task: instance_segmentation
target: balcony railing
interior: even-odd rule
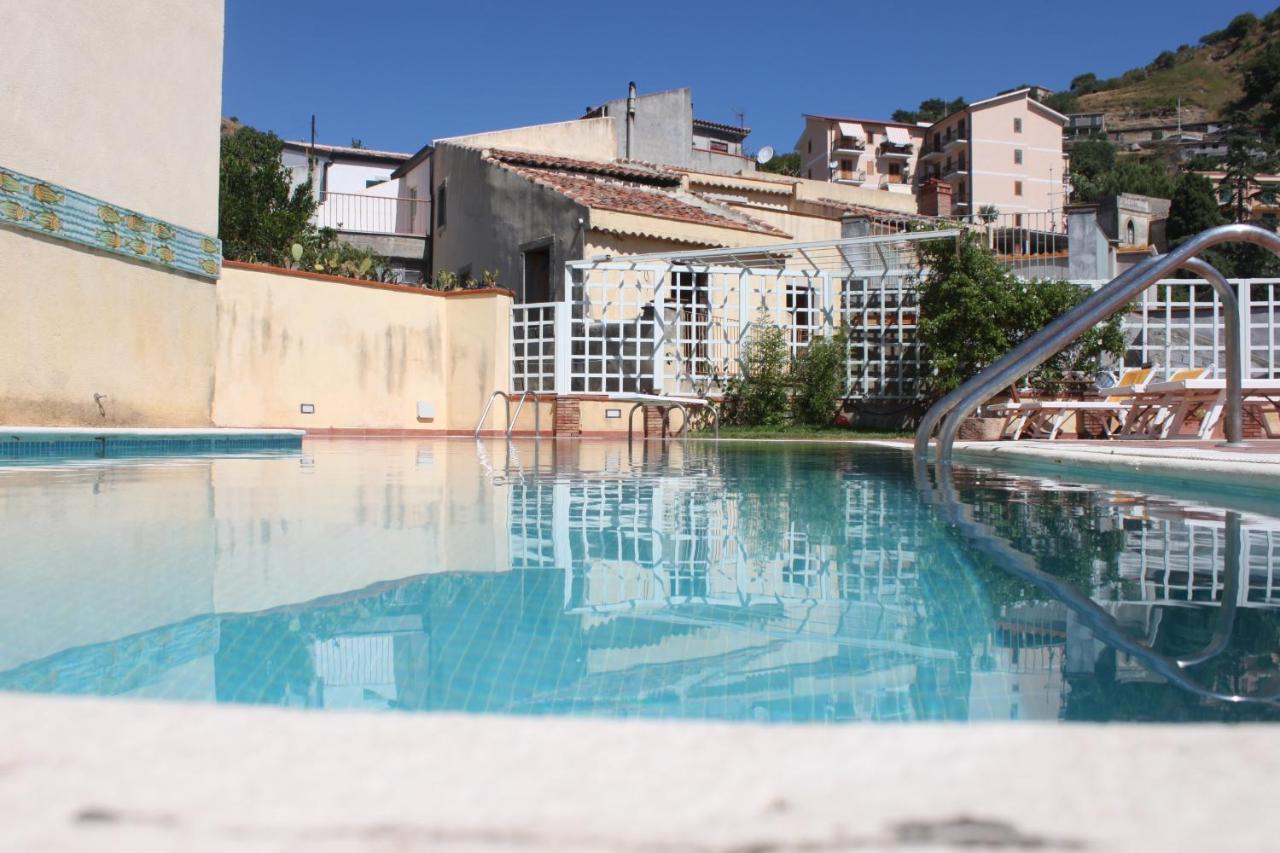
[[[857,137],[841,137],[835,140],[833,148],[833,153],[837,155],[844,154],[854,155],[862,153],[865,149],[865,140]]]
[[[914,147],[912,143],[897,143],[886,141],[879,146],[879,156],[885,158],[908,158],[910,157]]]
[[[426,237],[429,220],[429,211],[426,199],[386,197],[349,193],[328,192],[324,193],[315,213],[315,223],[319,228],[333,228],[337,231]]]

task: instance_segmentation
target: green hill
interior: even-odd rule
[[[1236,16],[1225,29],[1204,35],[1197,46],[1185,45],[1162,53],[1148,65],[1130,70],[1115,78],[1099,79],[1093,74],[1082,74],[1073,79],[1070,94],[1074,96],[1071,112],[1103,112],[1110,115],[1131,117],[1173,115],[1180,98],[1186,120],[1223,118],[1232,102],[1241,97],[1244,66],[1268,41],[1280,38],[1280,8],[1260,19],[1249,13]]]

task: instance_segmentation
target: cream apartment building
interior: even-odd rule
[[[944,118],[928,128],[917,175],[919,180],[940,179],[952,188],[952,211],[957,214],[978,214],[991,208],[1014,217],[1045,213],[1059,223],[1066,196],[1064,182],[1067,164],[1062,141],[1067,118],[1031,98],[1031,89],[1021,89],[974,103]],[[1030,221],[1028,227],[1043,227]]]
[[[847,184],[905,194],[911,194],[919,156],[925,137],[925,128],[918,125],[889,121],[818,115],[805,115],[805,129],[795,148],[801,154],[800,177],[810,180]]]

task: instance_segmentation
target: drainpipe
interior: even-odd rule
[[[625,158],[629,160],[632,156],[632,139],[635,117],[636,84],[633,80],[629,84],[626,108],[625,149]]]

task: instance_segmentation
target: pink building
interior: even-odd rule
[[[920,181],[937,178],[951,185],[952,210],[958,214],[982,214],[994,208],[999,214],[1011,214],[1017,219],[1029,214],[1044,214],[1059,223],[1064,202],[1067,165],[1062,142],[1066,117],[1032,99],[1030,89],[1021,89],[974,103],[929,126],[917,176]],[[1029,227],[1046,227],[1047,223],[1026,222]]]
[[[805,130],[795,146],[801,157],[800,177],[812,180],[851,184],[869,188],[901,193],[912,193],[918,158],[925,136],[925,127],[891,121],[812,115],[806,115]]]

